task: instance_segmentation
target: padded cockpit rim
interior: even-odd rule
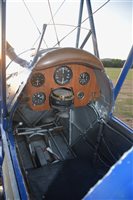
[[[35,70],[42,70],[42,69],[51,67],[66,64],[73,64],[73,63],[77,64],[81,64],[98,69],[104,71],[104,68],[102,62],[95,56],[88,52],[84,50],[73,48],[62,48],[58,49],[48,52],[38,61],[36,65]]]

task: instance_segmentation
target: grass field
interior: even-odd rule
[[[131,70],[129,71],[125,81],[118,96],[115,104],[114,115],[121,119],[123,121],[131,127],[133,128],[133,69],[129,69]],[[118,78],[121,71],[121,69],[117,68],[106,68],[105,70],[109,77],[112,81],[114,85],[114,88]]]

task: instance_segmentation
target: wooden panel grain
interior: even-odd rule
[[[50,107],[49,101],[49,97],[51,92],[51,90],[63,87],[64,88],[70,88],[73,90],[74,96],[74,106],[77,107],[84,106],[92,100],[94,100],[100,96],[100,89],[97,83],[95,74],[93,68],[90,68],[86,66],[77,64],[68,64],[69,68],[71,68],[73,75],[71,80],[66,84],[62,86],[56,83],[54,79],[54,75],[55,71],[59,66],[49,68],[45,68],[43,71],[41,68],[40,73],[44,74],[45,80],[44,84],[39,87],[36,87],[32,86],[31,81],[31,77],[29,78],[28,83],[26,87],[24,93],[26,94],[24,95],[28,97],[28,105],[32,110],[36,110],[40,111],[52,109]],[[46,98],[45,102],[41,105],[33,105],[32,98],[33,94],[37,93],[38,92],[44,92],[46,96]],[[82,72],[86,72],[90,75],[90,79],[89,82],[85,85],[81,85],[79,82],[79,78],[81,73],[84,73]],[[78,96],[79,92],[80,92],[84,93],[84,97],[81,99],[78,98]],[[37,72],[38,73],[39,71],[34,70],[31,76],[35,73]]]

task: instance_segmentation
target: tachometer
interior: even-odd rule
[[[36,87],[40,87],[42,84],[43,86],[43,84],[45,80],[44,75],[40,73],[36,73],[34,74],[33,74],[31,78],[31,82],[32,86]]]
[[[89,82],[90,78],[90,75],[86,72],[82,72],[84,73],[81,73],[79,78],[79,82],[81,85],[85,85]]]
[[[54,74],[54,79],[56,83],[60,85],[64,85],[68,83],[69,83],[70,79],[71,81],[72,75],[72,71],[68,66],[64,65],[65,66],[62,66],[56,69],[55,73]]]
[[[33,93],[32,100],[33,105],[40,105],[44,103],[46,99],[46,97],[44,93],[43,92],[39,92],[34,94]]]

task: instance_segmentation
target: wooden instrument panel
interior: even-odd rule
[[[67,64],[69,65],[64,65],[69,68],[72,72],[71,77],[67,76],[70,80],[66,83],[61,85],[55,80],[56,78],[55,74],[57,70],[58,69],[62,67],[63,66],[55,66],[43,69],[38,70],[34,69],[29,79],[25,89],[24,96],[26,97],[28,105],[32,110],[42,111],[51,109],[49,101],[50,94],[53,89],[62,88],[68,88],[72,90],[74,95],[74,106],[77,107],[84,106],[88,104],[91,100],[93,100],[97,99],[100,95],[100,89],[97,83],[95,74],[93,68],[88,67],[80,64]],[[80,80],[82,76],[81,74],[85,74],[84,73],[89,75],[89,79],[86,78],[86,83],[82,85]],[[39,74],[41,81],[37,80],[36,81],[37,87],[34,83],[33,77],[39,73]],[[40,101],[37,102],[39,103],[35,103],[34,100],[36,98],[40,98]],[[41,97],[41,94],[43,94],[43,97]],[[84,77],[86,75],[83,75],[83,79]]]

